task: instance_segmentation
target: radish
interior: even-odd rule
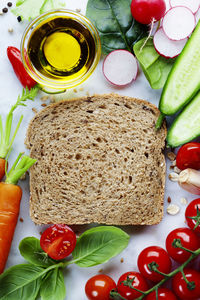
[[[106,57],[103,63],[103,73],[106,79],[111,83],[118,86],[123,86],[127,85],[136,79],[138,71],[138,66],[137,61],[133,54],[126,50],[121,49],[119,50],[115,50],[109,53]]]
[[[182,6],[178,6],[172,8],[167,11],[163,19],[163,29],[168,38],[172,40],[182,40],[188,37],[192,32],[195,27],[196,23],[196,20],[194,15],[190,9],[186,7]]]
[[[187,38],[183,40],[178,41],[174,41],[169,39],[164,32],[162,28],[161,28],[155,33],[153,41],[154,42],[154,46],[157,52],[162,56],[163,56],[167,58],[173,58],[179,55],[184,47],[187,41]]]
[[[170,0],[170,3],[171,7],[182,6],[184,6],[188,8],[194,13],[196,13],[199,8],[200,4],[200,0]]]
[[[195,16],[196,18],[196,25],[200,19],[200,9],[199,9],[196,14]]]

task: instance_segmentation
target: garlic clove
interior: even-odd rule
[[[181,187],[189,192],[193,194],[200,195],[200,172],[196,170],[188,168],[188,169],[183,170],[179,175],[178,182]]]

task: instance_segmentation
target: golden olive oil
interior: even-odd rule
[[[74,19],[69,17],[65,17],[52,17],[42,22],[32,33],[29,40],[27,48],[28,57],[36,70],[46,77],[52,79],[60,81],[71,81],[84,76],[93,63],[95,56],[95,42],[93,37],[89,30],[85,26]]]

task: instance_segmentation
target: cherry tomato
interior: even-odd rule
[[[101,274],[93,277],[88,280],[85,286],[85,293],[88,299],[91,300],[110,300],[110,292],[112,289],[116,289],[116,284],[112,278],[106,275],[102,274]]]
[[[117,290],[120,295],[128,300],[131,300],[136,299],[143,295],[139,292],[134,290],[129,287],[124,285],[123,282],[128,280],[128,278],[130,279],[134,279],[132,283],[132,285],[133,287],[142,291],[144,291],[148,290],[148,285],[144,277],[138,272],[126,272],[128,273],[124,273],[119,279],[117,285]]]
[[[178,297],[182,300],[194,299],[198,299],[200,296],[200,273],[195,270],[191,269],[184,269],[184,272],[185,276],[189,282],[193,282],[196,284],[195,285],[194,289],[190,289],[187,287],[187,283],[185,281],[181,272],[177,273],[172,280],[172,286],[174,291]]]
[[[158,291],[158,300],[177,300],[177,298],[174,293],[170,290],[166,288],[159,288]],[[156,291],[152,292],[144,299],[147,300],[156,300],[156,292],[154,292]]]
[[[172,245],[175,239],[179,239],[181,242],[182,246],[190,250],[197,250],[199,246],[199,242],[198,238],[192,230],[188,228],[178,228],[170,232],[166,239],[166,248],[170,256],[176,261],[180,263],[184,262],[189,258],[191,254],[188,252]]]
[[[166,10],[166,5],[164,0],[132,0],[131,5],[131,12],[134,19],[140,23],[145,24],[150,24],[153,20],[158,21],[162,18]]]
[[[185,213],[185,217],[187,222],[187,224],[190,228],[196,232],[200,233],[200,198],[198,198],[194,200],[187,206]]]
[[[187,169],[185,168],[200,169],[200,143],[192,142],[184,145],[180,148],[177,154],[176,161],[177,167],[182,170]]]
[[[168,254],[163,248],[156,246],[151,246],[146,248],[142,251],[138,257],[138,262],[137,262],[139,270],[145,278],[146,278],[154,282],[158,282],[163,279],[163,275],[161,275],[155,272],[150,270],[148,265],[153,262],[155,262],[158,266],[158,270],[163,273],[169,273],[171,269],[172,264],[170,258]]]
[[[72,229],[66,225],[57,224],[51,226],[45,230],[41,236],[40,241],[40,245],[41,247],[52,259],[59,260],[64,258],[71,254],[75,247],[76,243],[76,236]]]

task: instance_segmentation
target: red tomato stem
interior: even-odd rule
[[[179,248],[188,252],[192,254],[194,254],[194,251],[191,250],[187,248],[183,247],[180,239],[174,239],[173,244],[172,242],[173,247],[178,248]]]
[[[165,277],[167,277],[165,276],[169,277],[169,274],[164,273],[158,270],[159,265],[155,262],[153,261],[152,263],[148,264],[148,268],[152,271],[153,271]]]
[[[199,226],[200,222],[200,211],[197,205],[197,215],[192,217],[188,216],[186,217],[188,218],[196,221],[196,223],[193,229],[194,230]]]
[[[125,284],[123,285],[126,286],[144,295],[146,295],[146,292],[145,292],[134,287],[132,286],[134,285],[132,285],[135,279],[135,277],[132,278],[132,279],[128,276],[127,275],[127,280],[122,281],[121,283]]]
[[[194,281],[188,281],[188,280],[185,275],[183,268],[180,270],[180,271],[183,277],[183,278],[187,284],[187,288],[190,290],[194,290],[196,286]]]

